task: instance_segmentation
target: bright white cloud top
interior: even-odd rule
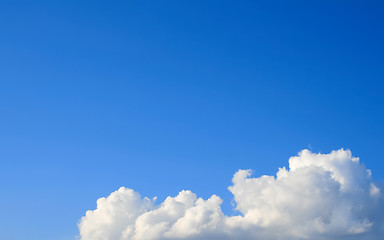
[[[252,179],[250,170],[240,170],[233,176],[233,185],[228,188],[234,196],[236,209],[242,214],[235,216],[226,216],[221,210],[222,199],[215,195],[206,200],[199,198],[190,191],[181,191],[176,197],[169,197],[158,206],[154,199],[143,198],[133,190],[122,187],[107,197],[98,199],[96,210],[88,211],[79,224],[80,240],[154,240],[177,239],[242,239],[274,240],[279,239],[289,240],[304,239],[318,240],[347,239],[364,239],[377,240],[383,238],[383,197],[379,186],[372,181],[370,170],[366,169],[350,151],[341,149],[327,154],[316,154],[304,149],[298,156],[289,158],[289,170],[281,167],[275,176],[263,176]]]

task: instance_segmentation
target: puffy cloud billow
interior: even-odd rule
[[[289,169],[280,168],[275,176],[251,177],[252,170],[239,170],[233,177],[233,185],[228,188],[234,196],[235,207],[240,214],[236,216],[226,216],[221,210],[222,199],[215,195],[205,200],[190,191],[183,190],[176,197],[169,197],[162,203],[156,205],[156,199],[143,198],[134,190],[122,187],[107,197],[97,199],[97,210],[87,211],[79,224],[80,240],[142,240],[193,239],[207,240],[218,239],[292,240],[307,239],[315,240],[352,239],[378,240],[384,237],[383,210],[383,199],[380,187],[372,181],[370,170],[366,169],[350,151],[341,149],[327,154],[316,154],[306,150],[289,159]]]

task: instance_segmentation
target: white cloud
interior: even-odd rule
[[[377,240],[383,237],[383,199],[380,188],[371,180],[371,173],[360,163],[358,158],[353,157],[350,151],[341,149],[327,154],[315,154],[305,149],[297,156],[289,158],[289,170],[281,167],[275,176],[264,176],[253,178],[250,170],[240,170],[233,176],[233,185],[228,188],[233,194],[237,209],[241,214],[237,216],[227,216],[222,213],[220,206],[222,202],[221,198],[215,195],[205,201],[190,191],[182,191],[175,197],[169,197],[159,205],[155,204],[156,199],[142,198],[137,192],[123,187],[106,198],[102,198],[97,201],[97,209],[86,213],[79,223],[80,240],[151,240],[180,239],[198,239],[202,240],[221,239],[295,240],[304,239],[318,240],[349,239],[364,239]]]

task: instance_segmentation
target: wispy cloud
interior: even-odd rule
[[[122,187],[107,197],[98,199],[96,210],[88,211],[79,224],[80,236],[81,240],[129,240],[198,239],[202,240],[223,239],[293,240],[304,239],[318,240],[349,239],[362,239],[379,240],[383,235],[383,200],[381,189],[372,181],[370,170],[360,163],[358,158],[353,157],[350,151],[341,149],[327,154],[316,154],[306,149],[289,159],[289,169],[280,168],[275,177],[266,175],[256,178],[251,177],[252,170],[239,170],[233,177],[233,185],[228,188],[233,193],[236,208],[241,214],[237,216],[226,216],[221,210],[222,199],[215,195],[206,200],[199,198],[193,192],[184,190],[174,197],[169,197],[162,203],[156,205],[156,199],[143,198],[134,190]]]

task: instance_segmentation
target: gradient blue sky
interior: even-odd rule
[[[223,210],[231,214],[231,195],[227,189],[237,169],[254,169],[256,176],[275,173],[278,167],[287,166],[288,158],[305,148],[324,153],[341,148],[347,148],[373,171],[373,179],[384,180],[383,146],[384,142],[384,31],[384,4],[380,1],[167,1],[33,1],[1,0],[0,8],[0,240],[70,240],[77,234],[77,223],[86,210],[95,208],[97,198],[107,195],[121,186],[132,188],[149,197],[158,196],[160,200],[187,188],[205,198],[215,193],[224,199]]]

